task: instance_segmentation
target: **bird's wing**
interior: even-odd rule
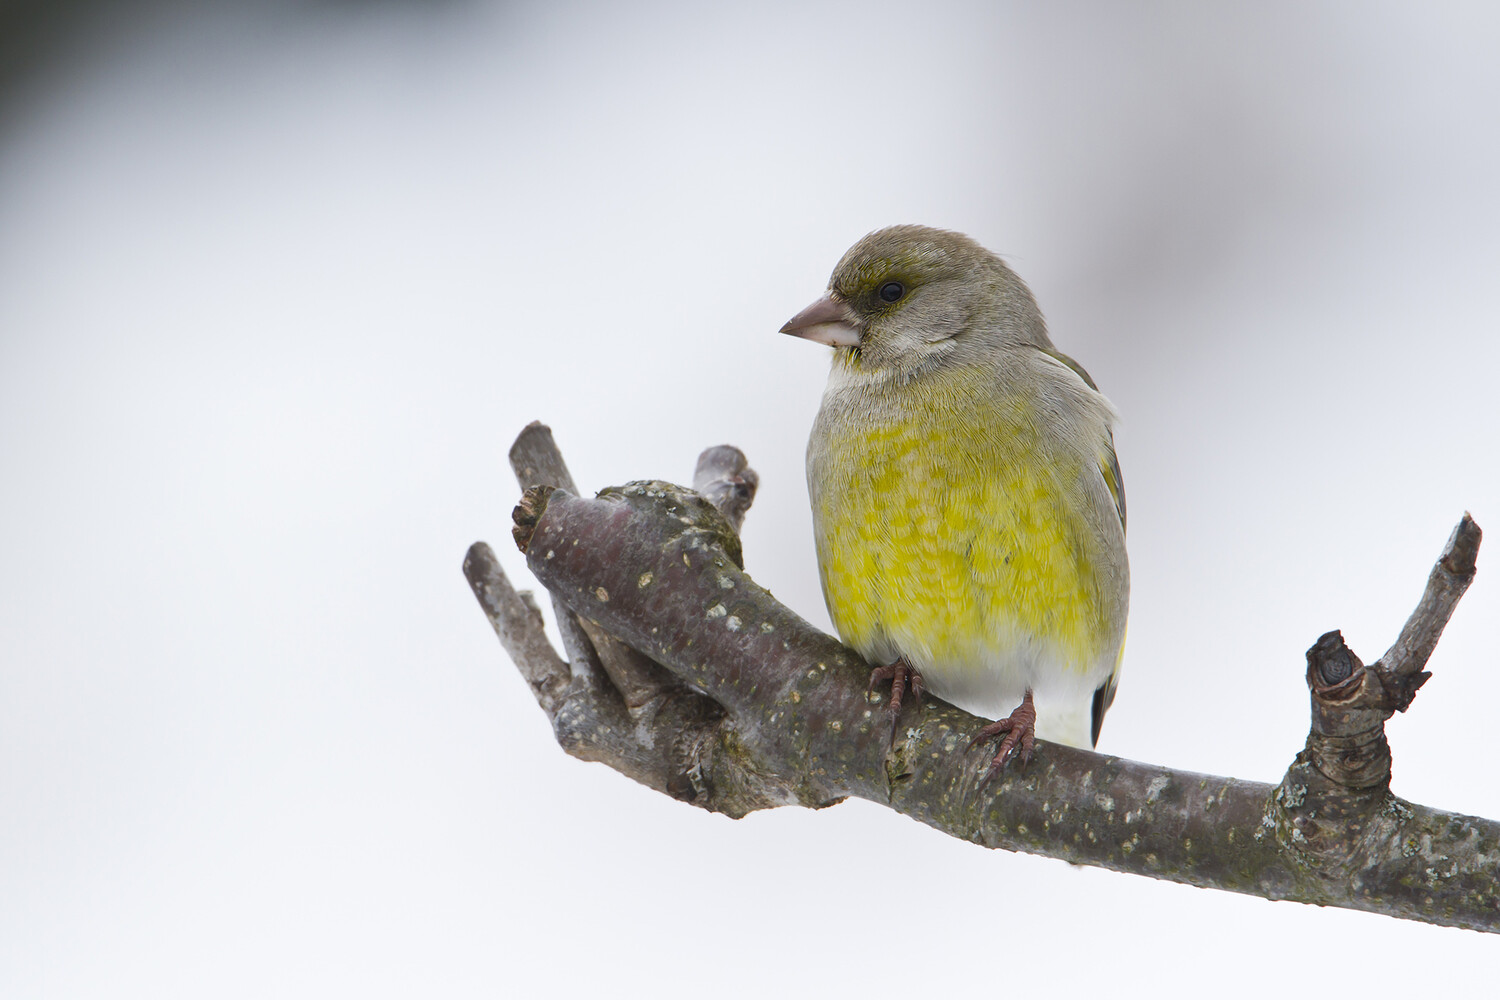
[[[1115,505],[1123,532],[1127,521],[1125,493],[1123,479],[1114,445],[1112,432],[1108,432],[1106,445],[1099,457],[1100,471]],[[1120,673],[1120,660],[1123,656],[1123,642],[1119,658],[1109,677],[1094,693],[1091,709],[1091,734],[1093,745],[1097,744],[1105,714],[1115,699]],[[1048,349],[1045,353],[1075,372],[1091,390],[1098,392],[1098,387],[1088,373],[1077,361],[1055,349]]]
[[[1127,524],[1126,502],[1122,476],[1111,432],[1108,438],[1108,442],[1100,459],[1102,473],[1117,510],[1123,532]]]
[[[1112,431],[1107,433],[1107,444],[1099,457],[1100,470],[1117,510],[1123,531],[1127,521],[1125,493],[1122,474],[1114,446]],[[1098,387],[1086,370],[1074,359],[1055,349],[1045,349],[1044,353],[1061,363],[1077,374],[1091,390],[1098,392]],[[1095,719],[1102,718],[1102,711],[1096,708]]]
[[[1123,658],[1124,643],[1122,643],[1119,656],[1114,669],[1107,680],[1094,692],[1091,709],[1091,734],[1092,744],[1096,746],[1105,714],[1115,700],[1120,674],[1120,665]]]

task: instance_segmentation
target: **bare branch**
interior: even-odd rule
[[[1465,512],[1432,571],[1422,597],[1398,639],[1383,659],[1367,666],[1346,645],[1339,631],[1325,633],[1307,653],[1307,680],[1312,696],[1312,723],[1308,743],[1298,762],[1306,762],[1328,786],[1325,793],[1340,798],[1343,810],[1356,810],[1358,801],[1367,804],[1388,793],[1392,760],[1383,725],[1397,711],[1406,711],[1421,686],[1431,675],[1423,669],[1458,602],[1475,575],[1477,552],[1482,534],[1470,515]]]
[[[726,518],[737,533],[740,529],[745,515],[753,502],[759,482],[758,474],[749,467],[747,458],[741,450],[731,445],[721,445],[705,449],[698,458],[693,479],[693,489],[714,504]]]
[[[492,549],[486,543],[476,542],[469,550],[464,561],[464,573],[506,652],[526,679],[543,710],[550,715],[555,713],[569,681],[568,664],[559,657],[546,637],[540,613],[535,604],[526,600],[531,595],[517,592],[500,567]]]
[[[865,692],[866,663],[781,605],[743,573],[738,538],[726,517],[702,496],[665,482],[642,482],[604,491],[592,501],[563,490],[529,492],[525,551],[530,568],[558,600],[589,622],[590,633],[639,652],[660,681],[651,698],[613,715],[596,695],[568,696],[553,722],[569,752],[605,763],[693,804],[735,815],[775,804],[825,805],[851,794],[879,802],[964,840],[1197,885],[1500,932],[1500,823],[1413,806],[1391,795],[1382,723],[1389,714],[1381,678],[1331,633],[1308,656],[1315,718],[1308,744],[1278,786],[1179,771],[1039,741],[1030,768],[1008,770],[986,784],[987,755],[963,749],[983,721],[933,698],[907,711],[893,747],[886,716]],[[1440,614],[1445,622],[1460,588]]]
[[[534,420],[524,428],[509,451],[510,464],[523,493],[523,500],[514,513],[516,540],[523,547],[520,532],[527,530],[540,508],[527,508],[526,492],[538,488],[561,488],[577,495],[578,489],[548,426]],[[596,648],[579,621],[554,595],[553,599],[554,613],[572,674],[583,683],[595,686],[596,697],[605,698],[618,691],[595,676],[605,667]]]
[[[1430,574],[1423,596],[1395,642],[1378,663],[1396,710],[1404,712],[1410,704],[1417,690],[1430,676],[1424,668],[1459,601],[1474,578],[1478,549],[1483,533],[1466,511],[1449,539],[1441,556]]]
[[[509,461],[523,491],[539,485],[548,485],[562,488],[578,496],[579,491],[555,442],[550,427],[534,420],[524,428],[509,451]]]

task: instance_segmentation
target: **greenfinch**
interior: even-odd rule
[[[1126,504],[1112,433],[1117,412],[1080,365],[1054,347],[1031,290],[1001,259],[964,234],[904,224],[873,232],[854,245],[834,268],[826,295],[788,321],[781,331],[834,347],[831,372],[807,447],[807,472],[822,590],[838,635],[872,665],[871,686],[889,681],[893,733],[908,686],[916,698],[927,691],[995,722],[980,730],[973,742],[1002,737],[991,768],[1000,768],[1015,753],[1029,762],[1037,738],[1091,748],[1115,694],[1126,630],[1129,578],[1125,541]]]

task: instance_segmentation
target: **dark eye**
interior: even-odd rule
[[[893,303],[902,297],[905,292],[904,286],[900,282],[892,281],[886,283],[880,287],[878,294],[881,299],[888,303]]]

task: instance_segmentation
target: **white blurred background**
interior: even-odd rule
[[[655,476],[686,481],[699,448],[728,440],[744,447],[763,480],[744,532],[749,571],[784,601],[826,629],[812,553],[801,453],[827,368],[826,350],[776,334],[859,235],[895,221],[955,227],[1002,251],[1036,291],[1060,347],[1082,361],[1126,416],[1118,442],[1130,498],[1133,610],[1123,685],[1099,749],[1196,770],[1275,782],[1306,737],[1303,650],[1335,626],[1367,660],[1392,641],[1461,512],[1499,529],[1500,12],[1486,4],[789,4],[749,6],[346,2],[82,4],[11,18],[0,98],[0,996],[27,997],[996,995],[1257,995],[1332,987],[1404,990],[1492,975],[1500,949],[1478,934],[1181,887],[970,847],[867,803],[724,820],[562,755],[459,572],[469,542],[488,538],[517,580],[529,580],[508,536],[516,489],[503,456],[526,421],[548,421],[584,488]],[[1398,794],[1431,805],[1500,818],[1491,717],[1500,698],[1497,554],[1487,548],[1413,711],[1390,724]]]

